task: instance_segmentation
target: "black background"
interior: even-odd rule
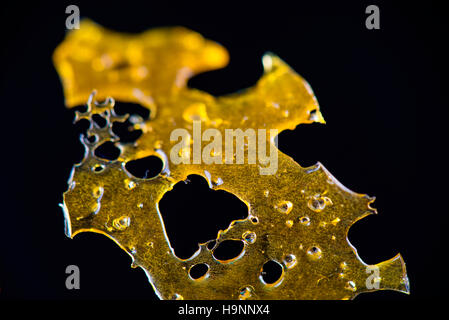
[[[444,163],[436,158],[446,146],[444,134],[429,136],[429,130],[441,128],[437,122],[445,117],[441,112],[447,105],[447,93],[443,92],[442,43],[447,41],[447,19],[442,8],[433,3],[335,2],[298,3],[294,6],[279,2],[238,4],[225,2],[159,6],[153,0],[139,3],[121,2],[111,3],[1,4],[1,53],[2,161],[2,198],[0,226],[0,299],[157,299],[142,270],[129,268],[131,261],[127,254],[105,237],[84,232],[71,241],[64,234],[63,214],[59,207],[71,167],[79,155],[78,133],[72,124],[73,114],[64,108],[61,84],[51,60],[52,52],[65,36],[65,9],[68,4],[78,4],[82,17],[87,17],[106,27],[119,31],[140,32],[152,27],[170,25],[182,25],[224,45],[230,52],[231,60],[227,68],[196,76],[188,84],[216,95],[228,93],[253,85],[262,74],[261,57],[266,50],[276,53],[310,83],[319,101],[327,125],[302,125],[279,136],[279,148],[305,167],[319,161],[350,190],[376,196],[375,206],[380,213],[357,222],[348,236],[364,261],[370,264],[388,259],[400,252],[406,261],[411,287],[411,296],[389,291],[360,295],[357,300],[401,300],[432,299],[441,296],[444,288],[443,233],[447,211],[446,190],[427,178],[434,177],[444,182]],[[65,289],[65,267],[70,264],[79,265],[81,272],[81,290]],[[381,16],[381,30],[367,30],[365,9],[368,4],[378,4]],[[191,221],[201,226],[192,203]],[[178,237],[189,237],[188,233],[181,230]]]

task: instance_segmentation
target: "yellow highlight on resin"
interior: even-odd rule
[[[172,164],[167,157],[173,144],[169,135],[176,128],[191,130],[194,120],[200,120],[204,130],[213,128],[224,134],[226,128],[276,129],[281,131],[314,122],[324,123],[316,98],[307,82],[274,54],[263,55],[264,74],[254,86],[235,94],[215,97],[205,92],[186,87],[187,79],[198,73],[223,67],[228,63],[228,52],[217,43],[205,39],[199,34],[181,27],[159,28],[136,34],[125,34],[111,31],[85,19],[78,30],[72,30],[54,52],[54,63],[62,80],[66,104],[68,108],[84,104],[93,90],[97,89],[97,97],[92,95],[85,113],[77,112],[77,119],[87,119],[92,123],[93,114],[100,114],[108,120],[105,129],[91,125],[87,136],[97,136],[95,143],[82,137],[86,150],[85,158],[73,168],[63,205],[66,222],[66,232],[69,238],[86,231],[104,234],[113,240],[133,258],[133,265],[144,269],[152,286],[160,299],[351,299],[363,292],[386,289],[409,292],[404,261],[399,254],[391,259],[372,266],[363,263],[347,239],[348,230],[354,222],[377,211],[369,206],[375,199],[353,192],[343,186],[319,163],[313,167],[303,168],[290,157],[278,151],[278,171],[272,175],[260,175],[259,164],[219,164]],[[213,189],[222,189],[235,195],[248,206],[248,218],[231,223],[228,228],[217,233],[217,245],[226,240],[243,241],[243,253],[231,261],[217,261],[205,242],[193,257],[183,260],[175,256],[166,235],[158,204],[163,195],[190,174],[197,174],[206,178]],[[107,97],[112,97],[118,101],[137,103],[151,110],[150,119],[138,125],[144,132],[134,144],[121,143],[112,131],[112,122],[125,120],[114,113],[114,100]],[[162,172],[152,179],[140,179],[132,176],[123,165],[127,162],[151,155],[159,156],[164,164]],[[283,267],[282,277],[272,286],[261,280],[262,266],[272,259]],[[95,148],[106,141],[111,141],[122,150],[117,160],[107,161],[94,155]],[[197,264],[207,264],[207,275],[194,280],[188,273]],[[379,271],[375,285],[369,283],[372,268]],[[275,143],[267,137],[266,144]]]

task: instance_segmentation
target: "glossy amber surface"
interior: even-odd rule
[[[201,121],[202,129],[214,128],[224,134],[225,128],[275,129],[279,131],[314,122],[324,123],[317,101],[308,83],[277,56],[267,53],[263,58],[264,74],[254,86],[238,93],[217,97],[186,86],[188,78],[198,73],[223,67],[228,63],[228,52],[217,43],[205,39],[198,33],[179,27],[153,29],[141,34],[125,34],[111,31],[85,19],[79,29],[68,33],[66,39],[54,50],[54,63],[63,83],[66,107],[82,105],[89,99],[87,112],[77,112],[77,119],[88,119],[91,124],[86,136],[80,138],[86,149],[84,160],[73,167],[63,205],[67,236],[72,237],[81,232],[97,232],[105,235],[114,241],[133,258],[132,266],[144,269],[153,288],[161,299],[351,299],[360,293],[380,289],[388,289],[409,292],[404,260],[399,254],[389,260],[367,267],[347,239],[348,230],[356,221],[377,211],[369,206],[375,198],[353,192],[343,186],[319,163],[313,167],[303,168],[290,157],[278,151],[278,171],[271,175],[260,175],[259,164],[204,164],[173,164],[170,160],[170,151],[174,144],[170,139],[170,133],[179,127],[192,131],[193,121]],[[231,222],[230,227],[218,233],[215,246],[200,244],[199,249],[191,258],[183,260],[176,257],[170,245],[157,203],[177,182],[185,180],[190,174],[198,174],[207,179],[211,188],[224,190],[235,195],[248,206],[248,218]],[[137,103],[151,110],[149,120],[134,122],[134,128],[143,130],[143,135],[134,143],[121,143],[111,130],[113,121],[124,121],[125,117],[117,116],[114,111],[114,100]],[[126,170],[125,163],[151,155],[159,156],[164,164],[162,172],[153,179],[136,178]],[[233,259],[219,262],[213,255],[214,249],[224,240],[238,240],[244,243],[242,254]],[[274,261],[282,265],[282,275],[276,283],[267,284],[262,280],[261,271],[266,261]],[[121,151],[117,160],[109,161],[96,157],[93,150],[106,141],[112,141]],[[194,280],[189,275],[190,267],[206,263],[209,269],[204,276]],[[108,124],[102,129],[91,120],[94,114],[102,115]],[[375,277],[369,278],[373,269],[379,270]],[[275,142],[267,136],[267,145]],[[304,142],[303,151],[310,147]],[[210,216],[215,214],[211,205]]]

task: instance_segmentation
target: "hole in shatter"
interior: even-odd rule
[[[318,248],[314,246],[310,249],[311,253],[315,254],[319,252],[319,248]]]
[[[97,173],[102,172],[105,168],[105,166],[101,164],[97,164],[93,166],[92,170]]]
[[[251,221],[253,224],[258,224],[259,220],[257,217],[253,217],[252,216]]]
[[[227,240],[220,242],[216,248],[214,249],[213,254],[214,258],[222,262],[229,262],[229,260],[232,260],[238,257],[242,252],[244,248],[244,244],[243,241],[239,240]]]
[[[194,265],[190,268],[189,273],[190,277],[194,280],[197,280],[205,276],[207,273],[209,269],[209,267],[208,265],[204,263],[201,263],[199,264]]]
[[[163,161],[159,157],[155,156],[149,156],[144,158],[128,161],[125,166],[126,170],[134,176],[138,178],[144,179],[148,179],[153,178],[160,174],[163,168]]]
[[[83,113],[87,112],[88,109],[86,104],[84,105],[80,105],[76,106],[71,109],[73,112],[77,111],[81,113]]]
[[[75,127],[76,132],[78,135],[81,134],[86,134],[88,129],[90,125],[90,121],[86,119],[81,119],[76,122]]]
[[[107,122],[105,118],[98,114],[93,114],[92,117],[92,119],[96,125],[100,128],[104,128],[106,126]]]
[[[88,137],[87,136],[87,141],[88,139],[89,143],[93,143],[92,144],[96,142],[97,142],[98,138],[98,136],[96,135],[92,135]]]
[[[86,136],[87,131],[90,125],[90,121],[86,119],[80,119],[80,120],[76,122],[73,128],[74,128],[75,141],[76,147],[75,147],[69,151],[73,153],[74,164],[75,163],[80,163],[84,158],[86,150],[85,146],[80,142],[79,136],[82,135]],[[82,107],[78,107],[79,110]]]
[[[318,159],[322,160],[328,158],[330,154],[336,154],[336,148],[332,149],[333,153],[324,148],[311,148],[310,152],[306,153],[298,151],[298,148],[295,149],[295,145],[300,137],[305,136],[312,136],[318,139],[315,141],[320,141],[326,137],[332,139],[332,141],[336,141],[335,135],[333,129],[315,122],[302,126],[298,126],[293,130],[285,130],[279,133],[278,138],[279,143],[278,147],[280,151],[290,156],[304,168],[313,166],[317,163]],[[345,148],[347,146],[339,144],[340,147]],[[338,143],[334,143],[333,145]]]
[[[115,113],[118,115],[122,115],[129,114],[130,118],[133,115],[138,115],[144,119],[142,120],[146,120],[148,119],[150,114],[150,110],[138,104],[116,101],[114,108]]]
[[[134,130],[132,125],[129,119],[125,120],[127,121],[121,122],[113,122],[112,126],[112,130],[114,134],[116,134],[119,138],[121,143],[130,143],[134,142],[138,139],[139,139],[143,132],[140,129]]]
[[[274,284],[280,280],[283,274],[283,268],[278,262],[271,260],[264,264],[261,271],[261,276],[260,274],[262,281],[266,284]]]
[[[106,141],[96,148],[95,149],[94,153],[96,157],[112,161],[117,159],[120,155],[121,152],[119,148],[115,146],[113,142],[109,141]]]
[[[189,175],[187,182],[181,181],[176,184],[172,190],[164,194],[159,203],[159,207],[170,244],[178,258],[185,259],[191,257],[199,248],[198,244],[216,239],[218,230],[224,230],[229,227],[231,221],[236,220],[245,219],[248,215],[248,206],[234,195],[222,190],[216,190],[210,189],[206,179],[198,175]],[[212,250],[214,244],[211,243],[207,246]]]
[[[132,143],[141,137],[143,132],[139,129],[133,129],[133,125],[148,120],[150,114],[150,110],[138,104],[132,103],[120,102],[116,101],[114,108],[115,113],[118,115],[123,115],[127,114],[129,115],[128,119],[123,122],[115,121],[112,125],[112,129],[113,133],[117,135],[120,139],[120,143]]]
[[[216,240],[211,240],[213,241],[208,242],[207,247],[210,251],[211,250],[215,247],[216,243]]]

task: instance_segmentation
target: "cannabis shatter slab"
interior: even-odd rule
[[[320,164],[303,169],[291,158],[278,150],[278,169],[275,175],[260,175],[258,164],[173,164],[167,159],[173,145],[169,134],[176,128],[192,129],[193,121],[200,120],[204,130],[214,128],[223,133],[226,128],[294,129],[298,125],[324,121],[310,85],[274,54],[263,55],[264,74],[254,86],[239,93],[217,97],[186,86],[187,79],[198,73],[223,67],[228,63],[228,53],[219,44],[205,39],[197,33],[180,27],[158,28],[139,34],[124,34],[111,31],[85,19],[78,30],[71,31],[53,53],[54,63],[62,80],[66,104],[68,108],[84,104],[90,94],[87,112],[76,112],[76,120],[87,119],[91,125],[81,140],[86,150],[84,159],[73,167],[62,205],[66,223],[66,234],[70,237],[85,231],[101,233],[113,240],[132,257],[133,265],[143,269],[160,299],[351,299],[360,293],[380,289],[389,289],[409,293],[409,288],[404,261],[399,254],[389,260],[370,266],[363,263],[347,239],[348,229],[358,220],[377,211],[369,206],[375,200],[367,195],[354,193],[343,186]],[[248,206],[248,218],[233,221],[227,229],[219,231],[214,248],[208,248],[209,242],[200,244],[197,252],[185,261],[175,256],[169,242],[157,202],[177,183],[192,174],[200,175],[207,179],[211,188],[224,190],[235,195]],[[120,101],[137,103],[151,110],[150,120],[134,122],[134,128],[142,130],[142,136],[133,143],[121,143],[112,131],[112,122],[126,120],[114,113],[114,101],[111,96]],[[164,164],[160,175],[150,179],[136,178],[125,169],[126,162],[148,156],[158,156]],[[225,240],[243,241],[243,252],[232,260],[220,261],[213,257],[213,250]],[[95,149],[108,140],[121,150],[117,160],[105,160],[95,156]],[[282,266],[282,275],[273,283],[266,283],[261,276],[262,268],[270,260]],[[194,280],[189,274],[190,268],[203,264],[207,266],[205,275]],[[91,119],[95,114],[106,118],[106,126],[101,128]],[[368,286],[369,270],[377,271]],[[91,95],[92,89],[97,89],[97,96]],[[274,143],[272,139],[266,138],[266,144]]]

